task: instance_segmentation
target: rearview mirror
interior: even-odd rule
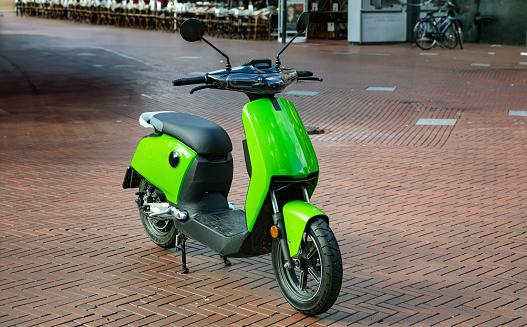
[[[184,40],[190,42],[194,42],[200,40],[204,36],[205,28],[202,22],[196,19],[191,18],[183,22],[180,27],[180,34]]]
[[[229,57],[204,38],[203,36],[205,32],[205,27],[201,21],[193,18],[189,18],[181,24],[180,29],[180,33],[183,39],[189,42],[193,42],[201,40],[208,44],[226,58],[226,69],[229,73],[232,70],[230,62]]]
[[[299,17],[297,23],[297,32],[299,33],[303,33],[307,28],[309,24],[309,13],[305,12],[303,12]]]
[[[297,33],[290,40],[282,49],[278,54],[276,58],[275,65],[277,69],[281,67],[281,63],[279,58],[280,56],[291,43],[302,33],[304,33],[308,26],[309,22],[309,13],[305,12],[302,12],[297,21],[296,28],[297,26]]]

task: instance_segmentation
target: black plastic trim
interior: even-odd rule
[[[273,106],[276,111],[280,111],[282,110],[276,98],[272,98],[270,99]]]
[[[180,194],[178,206],[185,210],[191,209],[204,211],[227,210],[228,206],[227,197],[232,183],[233,173],[233,162],[232,155],[229,153],[221,159],[209,160],[206,156],[198,154],[192,164],[184,180]]]
[[[317,183],[319,175],[318,171],[315,172],[310,174],[306,178],[296,179],[286,176],[275,176],[271,178],[270,189],[276,192],[277,199],[280,210],[287,203],[294,200],[304,200],[304,196],[302,188],[306,187],[310,196],[313,192]]]
[[[179,164],[180,160],[179,155],[177,151],[172,151],[169,155],[169,160],[168,158],[169,163],[172,168],[176,168]]]
[[[134,188],[138,188],[143,177],[138,173],[130,166],[128,166],[126,171],[122,186],[124,188],[122,189]]]
[[[309,174],[306,178],[296,179],[291,177],[285,176],[273,176],[271,179],[270,190],[274,191],[278,191],[294,185],[300,185],[300,184],[308,186],[312,186],[316,183],[318,179],[319,173],[317,170],[316,172]]]
[[[243,149],[244,153],[245,162],[247,171],[250,178],[252,175],[252,166],[250,158],[250,156],[246,139],[245,138],[242,142]]]
[[[179,221],[175,220],[176,228],[186,235],[211,249],[222,256],[239,257],[239,250],[244,241],[249,233],[246,227],[245,216],[243,210],[225,210],[227,211],[208,212],[206,213],[200,212],[192,214],[188,220],[184,221]],[[213,226],[211,224],[214,220],[218,220],[218,224]]]
[[[272,216],[273,214],[270,197],[268,194],[257,217],[255,224],[252,229],[251,233],[247,236],[239,250],[239,253],[235,255],[230,255],[233,257],[248,257],[257,256],[270,253],[272,249],[272,243],[273,239],[270,233],[270,229],[273,224]]]

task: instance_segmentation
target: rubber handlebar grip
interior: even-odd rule
[[[207,83],[206,76],[200,76],[198,77],[184,78],[173,80],[173,85],[175,86],[179,86],[195,84],[205,84]]]
[[[298,78],[299,77],[308,77],[313,76],[313,72],[311,71],[307,71],[307,70],[305,71],[297,71]]]

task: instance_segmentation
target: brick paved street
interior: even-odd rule
[[[287,90],[319,92],[313,96],[283,94],[294,102],[306,125],[328,131],[311,137],[320,162],[320,181],[312,202],[329,214],[332,227],[339,241],[345,266],[343,286],[338,301],[326,314],[309,318],[295,311],[283,298],[274,280],[270,256],[232,260],[233,265],[225,268],[217,255],[192,240],[187,243],[190,274],[181,276],[181,253],[156,247],[143,230],[136,207],[134,191],[121,189],[122,178],[140,138],[148,132],[136,122],[143,111],[172,110],[197,114],[220,123],[230,134],[234,144],[235,177],[229,201],[243,201],[248,184],[242,149],[241,109],[245,101],[243,94],[206,90],[189,95],[190,87],[172,88],[170,80],[222,68],[222,57],[203,43],[186,43],[176,34],[22,17],[6,12],[0,22],[0,326],[272,326],[365,326],[527,326],[527,115],[527,63],[526,48],[467,43],[465,50],[435,48],[426,52],[407,44],[354,46],[344,41],[316,40],[294,46],[281,56],[283,64],[314,71],[324,82],[299,82]],[[282,46],[275,42],[214,39],[214,44],[230,55],[234,67],[252,58],[273,57]],[[456,125],[416,125],[419,119],[457,119]],[[389,87],[394,91],[368,91],[367,87]]]

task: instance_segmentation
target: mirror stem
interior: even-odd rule
[[[277,69],[281,66],[281,63],[279,57],[285,50],[296,38],[300,34],[305,32],[305,30],[300,30],[302,31],[298,31],[291,39],[282,49],[278,54],[276,58],[275,65]]]
[[[226,58],[226,69],[229,73],[232,69],[232,67],[230,63],[229,57],[220,50],[214,46],[214,45],[209,42],[204,38],[201,36],[200,35],[200,39],[205,42],[209,45]]]

